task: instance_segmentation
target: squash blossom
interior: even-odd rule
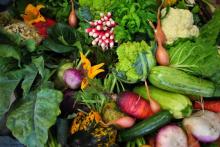
[[[25,9],[25,12],[22,16],[24,20],[24,22],[28,24],[28,25],[32,25],[34,23],[43,22],[47,21],[45,19],[41,14],[39,10],[42,8],[44,8],[44,6],[40,4],[35,7],[31,4],[28,4]]]
[[[81,83],[81,89],[84,89],[88,84],[89,79],[94,79],[96,75],[97,75],[102,72],[104,72],[104,70],[103,69],[99,69],[104,65],[104,63],[96,64],[98,65],[91,66],[91,62],[86,57],[83,53],[80,52],[80,55],[83,69],[85,70],[87,75],[84,77]]]

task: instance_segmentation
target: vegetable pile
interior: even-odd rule
[[[65,146],[76,147],[80,146],[103,147],[121,146],[136,147],[220,147],[220,25],[220,8],[218,2],[203,0],[199,1],[189,0],[73,0],[59,0],[55,1],[47,0],[20,0],[12,1],[0,2],[0,121],[0,146],[11,146],[15,145],[31,147],[58,147]]]

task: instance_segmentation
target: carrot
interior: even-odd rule
[[[207,110],[215,112],[220,112],[220,100],[216,100],[212,101],[205,101],[204,100],[203,105],[202,107],[202,105],[200,102],[196,101],[194,104],[194,109],[203,109],[201,108],[204,106],[204,109]]]

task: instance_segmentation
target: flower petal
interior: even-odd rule
[[[84,70],[89,70],[91,67],[91,63],[90,62],[82,52],[80,52],[80,54],[82,65]]]
[[[44,17],[41,15],[39,10],[45,6],[41,5],[37,5],[35,8],[32,4],[28,4],[25,9],[25,14],[23,16],[24,22],[30,25],[33,23],[36,23],[41,21],[45,22],[46,21]]]
[[[82,90],[86,88],[88,85],[88,79],[87,78],[83,78],[82,82],[81,83],[81,88]]]
[[[93,78],[99,74],[100,73],[105,71],[103,69],[99,69],[94,71],[91,70],[93,69],[90,69],[87,74],[89,75],[87,76],[91,79],[95,79]]]
[[[40,4],[39,3],[36,7],[36,8],[39,12],[40,9],[46,7],[44,5]]]

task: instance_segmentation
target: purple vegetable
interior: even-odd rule
[[[187,141],[187,137],[184,131],[179,127],[175,125],[169,125],[167,126],[166,126],[160,129],[158,135],[157,133],[156,143],[156,147],[188,147]]]
[[[191,116],[189,118],[185,118],[183,121],[183,123],[184,127],[190,131],[199,141],[204,142],[212,142],[216,140],[220,137],[220,119],[218,116],[218,114],[210,111],[204,110],[203,112],[202,110],[195,113]]]
[[[72,68],[65,70],[63,77],[64,79],[64,81],[68,87],[74,90],[74,89],[78,89],[79,88],[83,78],[83,76],[81,72],[81,71],[78,70],[73,68]]]

